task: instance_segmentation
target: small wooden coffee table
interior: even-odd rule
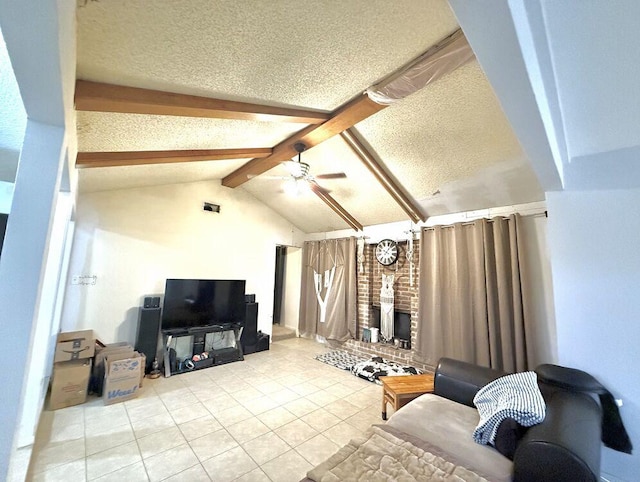
[[[393,376],[385,376],[379,378],[383,385],[382,410],[382,420],[387,420],[386,403],[391,403],[396,411],[410,401],[425,393],[432,393],[434,390],[434,378],[433,374],[425,374],[421,375]]]

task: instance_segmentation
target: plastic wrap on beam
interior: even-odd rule
[[[369,88],[366,92],[370,99],[379,104],[389,105],[414,93],[463,65],[476,58],[464,34],[459,30],[439,44],[429,50],[412,62],[398,73]]]

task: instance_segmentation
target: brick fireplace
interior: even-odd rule
[[[418,317],[417,313],[418,309],[419,259],[419,243],[414,240],[414,284],[410,287],[409,270],[409,263],[406,257],[407,241],[397,243],[400,251],[398,262],[389,267],[384,267],[376,261],[374,253],[375,245],[365,245],[365,253],[364,272],[357,271],[358,285],[358,329],[357,340],[350,340],[344,343],[342,348],[361,357],[380,356],[388,360],[415,366],[422,369],[428,369],[425,365],[414,359],[414,348],[416,344],[416,332]],[[373,324],[373,311],[372,306],[380,304],[380,292],[383,274],[395,274],[394,287],[395,310],[411,314],[411,349],[396,348],[393,344],[373,343],[366,343],[362,341],[364,328],[370,328]]]

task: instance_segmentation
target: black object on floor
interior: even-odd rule
[[[270,335],[262,333],[260,330],[258,333],[258,337],[255,351],[257,352],[269,350],[270,340]]]
[[[245,354],[255,353],[258,342],[257,320],[258,314],[258,303],[245,303],[245,323],[240,340],[243,352]]]
[[[143,353],[146,357],[145,373],[149,373],[152,369],[152,363],[158,356],[158,348],[160,331],[161,313],[160,307],[140,308],[140,315],[135,348],[139,353]]]

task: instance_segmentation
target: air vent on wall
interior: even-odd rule
[[[206,202],[204,202],[203,209],[205,211],[219,213],[220,211],[220,205],[215,204]]]

